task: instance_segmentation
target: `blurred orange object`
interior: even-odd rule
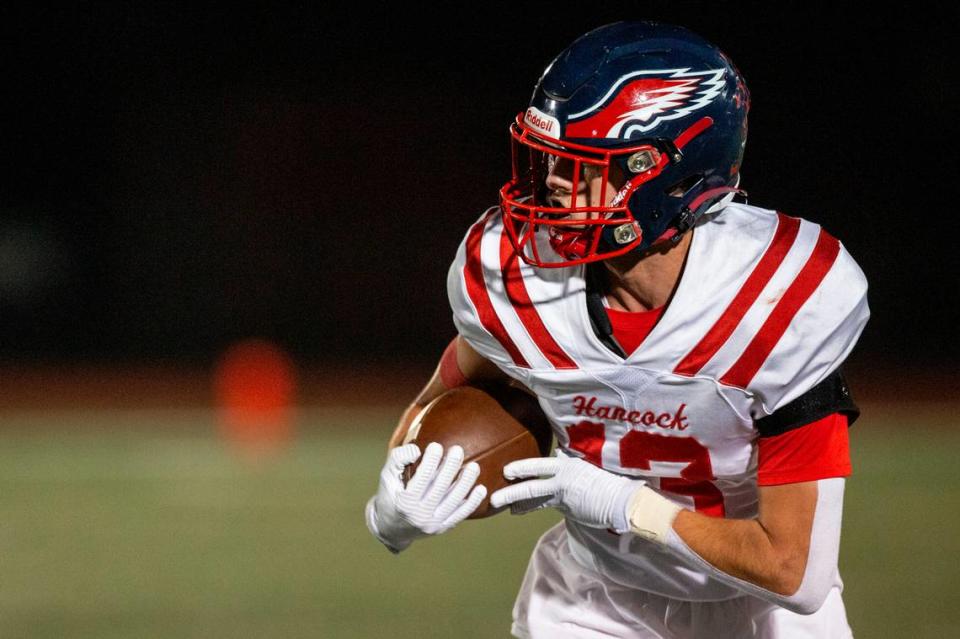
[[[263,339],[249,339],[234,344],[223,354],[216,368],[214,381],[220,428],[229,441],[239,445],[246,452],[263,453],[276,451],[292,438],[293,404],[296,384],[294,367],[290,358],[276,345]]]

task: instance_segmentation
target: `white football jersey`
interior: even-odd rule
[[[608,349],[594,333],[587,309],[584,266],[540,270],[518,260],[506,235],[498,209],[490,209],[469,230],[448,275],[448,293],[458,331],[474,349],[535,393],[553,426],[560,447],[614,473],[648,480],[650,486],[680,505],[713,516],[749,518],[757,516],[757,430],[753,424],[812,388],[836,369],[852,350],[869,316],[865,276],[840,243],[812,222],[733,202],[696,225],[681,281],[658,323],[636,351],[623,358]],[[567,521],[572,553],[585,565],[622,584],[685,600],[718,600],[737,595],[732,588],[685,566],[668,551],[633,535],[620,535]],[[545,237],[537,245],[541,254],[553,251]]]

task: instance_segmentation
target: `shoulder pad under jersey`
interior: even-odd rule
[[[448,296],[455,325],[460,335],[480,354],[506,372],[516,377],[522,377],[520,370],[530,368],[528,363],[508,333],[495,309],[494,305],[503,292],[503,285],[497,265],[499,261],[497,254],[501,238],[498,207],[491,207],[469,229],[448,272],[447,282]]]
[[[710,327],[677,366],[675,372],[686,375],[707,375],[722,384],[743,389],[753,397],[751,413],[756,420],[772,413],[821,382],[845,360],[857,341],[869,317],[866,280],[862,271],[840,242],[813,222],[737,203],[726,208],[720,218],[727,228],[712,233],[711,255],[706,261],[725,260],[727,264],[715,263],[711,272],[725,272],[732,277],[717,276],[726,293],[713,286],[713,308],[705,312]]]
[[[473,348],[508,374],[522,381],[528,380],[531,372],[580,369],[584,362],[575,360],[574,355],[581,350],[576,344],[583,339],[577,322],[567,321],[571,314],[576,314],[585,285],[580,267],[541,269],[526,265],[517,255],[504,227],[498,207],[489,210],[469,230],[448,273],[448,295],[457,329]],[[551,250],[548,239],[539,236],[536,240],[541,254]]]

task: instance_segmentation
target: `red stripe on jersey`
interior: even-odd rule
[[[482,326],[497,340],[510,356],[516,365],[525,368],[531,368],[524,357],[510,337],[492,305],[484,278],[480,251],[481,241],[485,227],[492,213],[485,216],[470,229],[466,242],[466,258],[463,271],[467,292],[475,307]]]
[[[674,373],[691,376],[697,374],[725,343],[778,269],[796,239],[800,224],[800,219],[778,213],[778,223],[774,236],[766,250],[732,301],[720,317],[707,333],[676,367]]]
[[[782,336],[796,314],[820,284],[836,260],[840,247],[840,242],[821,229],[817,242],[812,253],[795,279],[788,288],[773,310],[740,357],[719,381],[724,384],[745,388],[763,364]]]
[[[769,486],[849,476],[852,471],[849,449],[848,421],[845,415],[834,413],[820,420],[776,436],[760,438],[758,442],[758,486]]]
[[[517,254],[505,231],[501,234],[500,249],[501,271],[508,298],[530,337],[549,362],[557,369],[577,369],[577,365],[563,350],[548,331],[528,294],[520,268]]]

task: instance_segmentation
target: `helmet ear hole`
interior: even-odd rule
[[[699,183],[703,181],[703,174],[693,174],[675,183],[664,191],[667,196],[681,198],[693,189],[698,186]]]

